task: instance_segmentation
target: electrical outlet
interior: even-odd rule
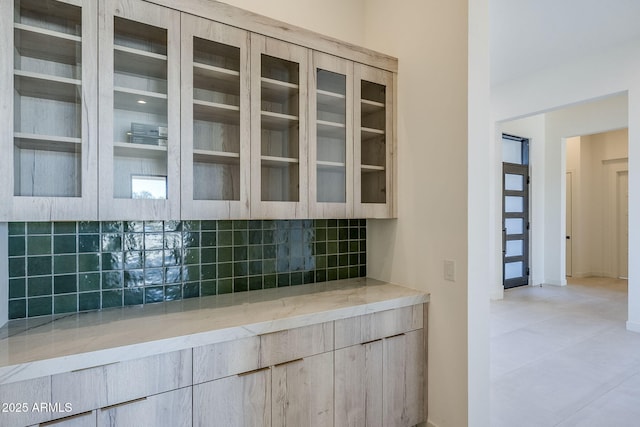
[[[455,282],[456,278],[455,279],[456,274],[455,269],[455,261],[451,260],[444,260],[444,278],[445,280]]]

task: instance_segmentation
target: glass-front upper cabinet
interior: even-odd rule
[[[353,62],[318,52],[313,52],[312,69],[310,78],[309,107],[309,216],[315,218],[348,218],[353,216]]]
[[[100,123],[100,197],[99,217],[104,220],[121,220],[176,219],[180,216],[180,12],[141,1],[104,0],[100,16],[100,100],[101,104]]]
[[[359,218],[386,218],[393,217],[394,155],[393,102],[393,73],[360,64],[354,64],[355,82],[355,138],[354,161],[355,170],[354,185],[355,198],[354,215]]]
[[[251,39],[251,89],[252,93],[251,148],[251,217],[256,218],[307,218],[307,178],[307,98],[308,50],[299,46],[252,34]]]
[[[0,131],[0,168],[3,172],[3,181],[0,192],[0,220],[26,220],[33,221],[97,219],[97,37],[95,0],[3,0],[0,5],[0,51],[4,53],[0,63],[0,106],[5,124]]]
[[[231,218],[249,218],[250,157],[249,32],[189,15],[182,14],[182,74],[182,115],[182,179],[182,219]]]

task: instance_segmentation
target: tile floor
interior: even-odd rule
[[[627,281],[601,278],[569,279],[569,285],[565,287],[546,286],[517,288],[506,291],[504,300],[491,302],[491,427],[595,426],[600,427],[640,426],[640,334],[625,331],[627,315]]]

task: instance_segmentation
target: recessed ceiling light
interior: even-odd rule
[[[137,103],[142,104],[146,104],[146,101],[141,99],[137,101]]]

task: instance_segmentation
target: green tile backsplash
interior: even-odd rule
[[[26,223],[9,223],[9,318],[13,319],[100,309],[286,286],[366,276],[366,220],[356,220],[145,221]]]

